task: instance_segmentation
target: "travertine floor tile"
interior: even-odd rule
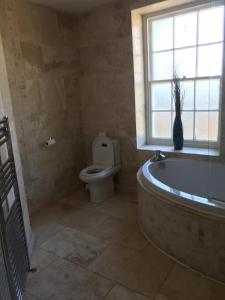
[[[24,297],[24,300],[41,300],[39,299],[36,297],[35,297],[32,295],[28,293],[26,293]]]
[[[55,260],[57,259],[57,256],[44,250],[39,247],[35,247],[33,251],[31,261],[31,268],[37,268],[37,271],[39,271],[44,268],[46,267]]]
[[[51,252],[58,256],[63,257],[61,258],[66,258],[71,261],[79,264],[83,266],[87,266],[102,252],[106,245],[106,243],[99,239],[83,232],[77,231],[79,230],[69,228],[65,228],[54,236],[41,245],[41,248]]]
[[[61,223],[58,221],[66,219],[64,218],[66,218],[75,211],[79,210],[83,207],[87,207],[86,203],[88,203],[85,201],[78,200],[74,201],[73,205],[65,202],[53,202],[43,207],[37,211],[36,211],[34,215],[32,215],[32,225],[36,227],[36,226],[47,225],[53,223]]]
[[[147,246],[143,251],[139,251],[119,245],[109,245],[103,252],[89,267],[89,269],[115,281],[147,296],[154,297],[160,286],[163,282],[171,269],[173,264],[169,259],[158,252],[151,246]]]
[[[48,224],[46,226],[46,224],[35,226],[33,226],[33,230],[35,237],[35,246],[39,246],[40,245],[57,233],[63,229],[64,227],[65,226],[55,223],[50,223]]]
[[[89,271],[84,269],[77,265],[59,258],[58,260],[54,262],[46,269],[41,272],[32,275],[29,279],[27,283],[27,292],[38,297],[39,299],[44,300],[98,300],[103,299],[106,295],[112,288],[114,284],[108,280],[94,274]]]
[[[79,191],[60,200],[60,203],[66,204],[74,206],[85,206],[86,208],[89,207],[95,207],[99,204],[94,203],[90,201],[89,192],[84,190],[80,190],[82,191]]]
[[[177,265],[176,265],[166,280],[156,298],[156,300],[225,300],[225,285],[220,284],[210,280],[202,276],[195,272]]]
[[[139,228],[139,225],[135,222],[136,223],[131,223],[129,227],[129,232],[127,236],[120,241],[122,244],[128,247],[133,248],[139,250],[143,249],[148,243],[147,239],[146,239],[142,233]]]
[[[225,300],[225,285],[219,284],[209,280],[193,271],[174,264],[147,242],[140,231],[137,222],[137,205],[124,194],[117,194],[112,200],[97,205],[89,202],[87,198],[83,199],[80,193],[69,199],[64,199],[59,203],[46,207],[35,214],[32,220],[36,241],[36,245],[32,260],[32,267],[38,267],[38,272],[28,276],[25,300],[95,300],[103,299],[110,300],[192,300]],[[67,258],[66,260],[59,258],[59,256]],[[106,277],[101,278],[101,274]]]
[[[111,217],[109,217],[97,226],[89,231],[90,233],[91,234],[104,240],[113,242],[113,241],[117,242],[127,237],[129,230],[130,225],[128,222],[124,222],[124,221],[117,218]]]
[[[124,220],[132,222],[136,222],[138,219],[138,205],[134,201],[130,201],[131,198],[132,200],[134,196],[126,196],[122,194],[118,193],[109,200],[101,204],[97,207],[98,210],[103,212],[114,217]]]
[[[136,293],[124,287],[117,285],[110,291],[111,292],[107,295],[106,300],[150,300],[150,298],[148,298],[139,294]]]
[[[90,230],[90,234],[110,242],[118,242],[124,245],[138,250],[144,248],[148,243],[141,232],[140,231],[137,223],[131,223],[117,218],[111,217],[110,217],[96,227],[94,229]]]
[[[65,220],[60,220],[61,224],[67,227],[74,228],[78,229],[79,230],[87,232],[94,228],[99,224],[106,220],[108,216],[106,214],[99,211],[94,208],[82,208],[80,209],[68,214],[67,218],[63,219]]]

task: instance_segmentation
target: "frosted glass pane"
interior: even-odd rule
[[[157,20],[152,22],[152,45],[153,51],[157,51],[169,49],[173,48],[173,18],[164,18],[166,19]]]
[[[222,73],[222,43],[220,44],[213,45],[207,46],[200,46],[198,50],[198,76],[212,76],[221,75]]]
[[[152,100],[152,110],[171,110],[171,84],[169,83],[159,83],[155,84],[152,84],[151,92],[152,96],[151,98]]]
[[[199,43],[201,44],[213,42],[222,41],[223,39],[223,26],[224,10],[223,6],[219,6],[221,7],[212,8],[204,10],[199,11]]]
[[[193,110],[194,108],[194,81],[182,81],[180,85],[182,94],[184,95],[183,98],[183,110]]]
[[[173,75],[173,55],[172,51],[168,51],[166,52],[153,54],[153,79],[156,80],[167,79],[171,79]]]
[[[155,112],[153,113],[152,114],[152,134],[153,138],[171,138],[171,113],[169,112]]]
[[[195,115],[196,121],[195,132],[196,138],[197,140],[206,141],[217,141],[218,139],[218,112],[209,112],[211,113],[205,112],[196,112],[196,117]]]
[[[182,115],[183,129],[184,139],[189,140],[193,140],[193,134],[194,118],[194,113],[192,112],[183,112]]]
[[[220,81],[217,79],[212,79],[210,80],[200,80],[196,81],[196,109],[199,110],[215,110],[219,109],[219,103],[220,85]]]
[[[193,135],[194,117],[194,113],[192,112],[182,112],[181,119],[182,117],[183,131],[184,140],[193,140]],[[173,112],[173,121],[174,123],[175,116],[175,112]]]
[[[175,48],[196,45],[197,25],[197,13],[195,12],[193,13],[189,13],[181,15],[175,17]]]
[[[176,50],[175,53],[175,70],[177,74],[180,78],[187,77],[185,78],[191,77],[195,77],[196,55],[196,48],[188,48],[190,49]]]

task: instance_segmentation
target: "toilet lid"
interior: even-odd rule
[[[93,163],[93,164],[100,165],[113,166],[114,164],[114,156],[113,143],[110,138],[109,138],[105,136],[97,136],[94,140],[92,145]]]

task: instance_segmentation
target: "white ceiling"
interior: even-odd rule
[[[89,10],[97,6],[99,6],[117,0],[28,0],[26,1],[31,2],[46,6],[57,9],[58,10],[70,13],[78,14]]]

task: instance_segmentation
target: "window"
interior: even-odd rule
[[[221,88],[223,60],[223,42],[224,34],[223,30],[224,20],[224,5],[219,5],[211,7],[205,5],[181,10],[159,16],[146,16],[144,20],[146,31],[146,36],[145,40],[146,44],[146,89],[148,113],[147,114],[148,142],[152,144],[172,144],[172,134],[173,122],[175,115],[173,95],[173,75],[175,74],[181,79],[181,89],[184,94],[182,109],[182,116],[185,144],[188,146],[207,146],[209,142],[216,147],[219,142],[219,131]]]

